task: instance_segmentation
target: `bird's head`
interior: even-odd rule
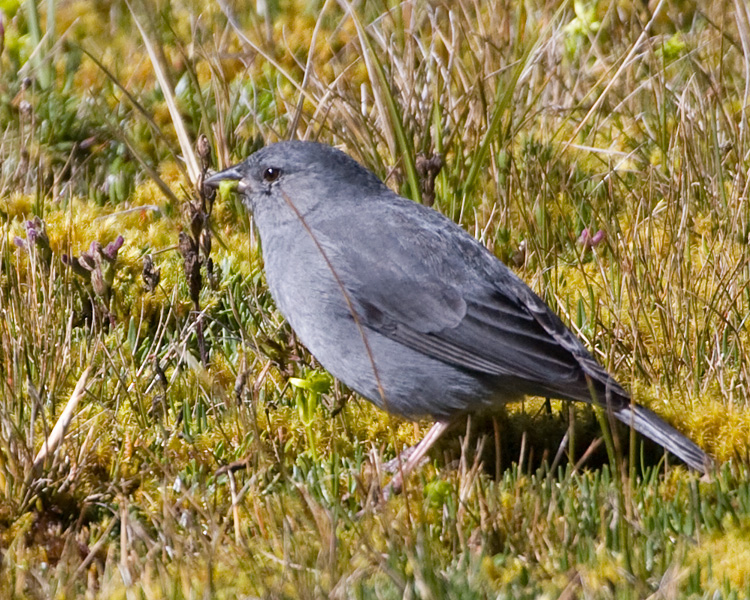
[[[304,215],[321,205],[360,199],[365,200],[367,196],[376,195],[387,188],[375,175],[344,153],[330,146],[313,142],[287,141],[269,145],[256,152],[244,161],[206,178],[204,185],[217,188],[223,181],[237,181],[237,190],[242,196],[244,204],[260,219],[267,210],[275,213],[275,220],[298,213]]]

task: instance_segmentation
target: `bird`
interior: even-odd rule
[[[203,184],[214,189],[224,181],[236,181],[235,190],[251,213],[260,238],[267,284],[277,307],[301,341],[322,366],[336,378],[381,409],[407,419],[431,418],[435,423],[411,453],[390,485],[398,492],[406,475],[416,466],[445,431],[468,415],[490,415],[506,404],[531,395],[585,403],[604,408],[618,420],[657,443],[702,474],[713,465],[705,451],[653,412],[633,401],[629,394],[595,359],[579,339],[524,281],[458,224],[436,210],[396,194],[374,174],[341,150],[318,142],[293,140],[268,144],[243,161],[208,177]]]

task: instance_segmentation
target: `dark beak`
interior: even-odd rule
[[[204,180],[203,185],[213,188],[218,188],[223,181],[240,181],[238,188],[240,192],[244,191],[245,187],[242,183],[243,177],[235,165],[208,177]]]

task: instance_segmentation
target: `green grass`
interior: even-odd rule
[[[0,3],[4,35],[0,50],[0,591],[1,597],[526,598],[750,598],[750,369],[747,316],[750,312],[748,99],[750,14],[742,1],[701,5],[683,0],[637,5],[596,0],[568,4],[551,0],[431,3],[268,1],[260,13],[255,2],[79,2]],[[435,207],[460,223],[518,272],[563,318],[636,398],[698,441],[722,466],[703,481],[640,440],[630,449],[627,429],[614,431],[620,471],[606,453],[597,418],[587,409],[533,399],[447,438],[407,482],[406,492],[376,508],[373,498],[388,478],[382,464],[424,435],[430,423],[409,424],[380,412],[323,373],[276,311],[264,282],[260,247],[247,212],[231,194],[201,197],[193,184],[207,168],[223,168],[267,143],[292,137],[337,144],[384,178],[392,188],[417,200],[424,192],[417,157],[444,156],[435,181]],[[85,394],[74,399],[73,389],[89,367]],[[599,241],[592,248],[580,240],[584,228]],[[154,264],[147,285],[142,276],[147,254]],[[53,427],[65,421],[65,435],[54,444]],[[110,246],[120,235],[125,239],[114,260]]]

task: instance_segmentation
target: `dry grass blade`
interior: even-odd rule
[[[303,85],[299,83],[295,77],[278,61],[270,54],[264,50],[244,33],[242,28],[233,15],[231,10],[226,2],[220,2],[219,4],[230,25],[231,26],[241,42],[251,48],[271,64],[286,81],[287,81],[301,94],[312,101],[314,100],[305,90]]]
[[[32,468],[32,473],[40,469],[47,457],[51,455],[61,444],[78,405],[85,392],[86,388],[92,368],[89,366],[84,371],[78,381],[70,398],[47,439],[46,439],[34,460]]]
[[[463,186],[464,195],[470,195],[474,190],[480,174],[484,172],[491,144],[497,139],[502,122],[502,118],[513,105],[513,98],[520,84],[529,77],[542,48],[550,32],[558,21],[566,4],[564,3],[558,9],[549,23],[525,49],[523,54],[519,59],[508,82],[498,82],[495,92],[494,106],[485,132],[472,159],[471,165]]]
[[[649,21],[646,25],[638,38],[622,61],[621,65],[610,79],[602,92],[576,128],[563,148],[563,152],[575,140],[590,118],[598,112],[601,105],[608,93],[626,70],[630,64],[635,54],[649,35],[653,25],[657,20],[660,15],[665,4],[665,0],[660,0],[653,12]]]
[[[409,140],[404,126],[403,119],[392,91],[385,70],[374,49],[366,31],[351,3],[347,2],[344,5],[356,28],[362,49],[362,53],[373,89],[373,95],[384,124],[388,124],[392,127],[385,128],[391,154],[394,158],[400,155],[403,162],[413,201],[421,201],[421,188],[416,169],[413,145]]]
[[[120,597],[485,598],[594,597],[749,598],[750,447],[750,145],[750,7],[747,1],[638,3],[487,0],[376,2],[345,0],[147,2],[43,1],[2,15],[5,45],[0,55],[0,417],[0,580],[15,597]],[[661,449],[632,440],[626,427],[610,431],[608,415],[532,398],[471,427],[472,436],[494,435],[495,449],[481,456],[473,439],[449,432],[407,480],[408,492],[379,503],[384,485],[407,468],[401,449],[416,445],[431,423],[403,423],[335,384],[315,399],[287,386],[290,377],[315,386],[319,368],[275,310],[250,216],[239,199],[220,193],[205,219],[194,228],[182,209],[197,169],[227,165],[276,140],[311,139],[343,148],[395,189],[414,197],[407,165],[412,156],[444,156],[434,187],[436,207],[478,238],[538,293],[637,400],[675,423],[725,465],[706,483],[679,466],[667,467]],[[61,255],[81,255],[122,236],[105,316],[89,275],[62,266]],[[209,258],[214,285],[201,285],[196,309],[174,238],[185,225]],[[213,134],[212,160],[186,140]],[[103,357],[70,397],[94,350]]]
[[[187,166],[190,181],[194,184],[198,181],[200,174],[200,168],[194,150],[194,145],[190,140],[183,120],[177,106],[173,90],[152,42],[137,16],[131,4],[128,1],[127,5],[144,42],[156,76],[163,93],[175,131],[177,135],[181,150]]]
[[[739,0],[734,1],[737,17],[737,26],[744,54],[745,81],[743,99],[743,105],[747,107],[750,100],[750,8],[747,3]],[[747,131],[747,111],[742,111],[740,130],[740,134],[743,138],[742,141],[746,141]]]
[[[323,18],[327,11],[332,0],[326,0],[316,21],[316,24],[312,34],[308,56],[302,81],[300,85],[300,93],[306,89],[310,75],[314,67],[315,50],[317,37],[323,22]],[[306,96],[303,92],[300,96],[289,131],[289,139],[293,139],[296,134],[300,119],[303,113],[303,109]]]
[[[174,150],[166,137],[148,112],[138,100],[99,59],[95,56],[83,45],[76,46],[103,72],[110,82],[118,88],[146,121],[154,134],[163,143],[174,153]],[[155,170],[148,163],[135,148],[127,132],[119,128],[114,128],[114,132],[128,148],[133,156],[157,185],[165,196],[175,203],[179,202],[176,196]],[[182,163],[176,161],[183,174],[185,173]]]

